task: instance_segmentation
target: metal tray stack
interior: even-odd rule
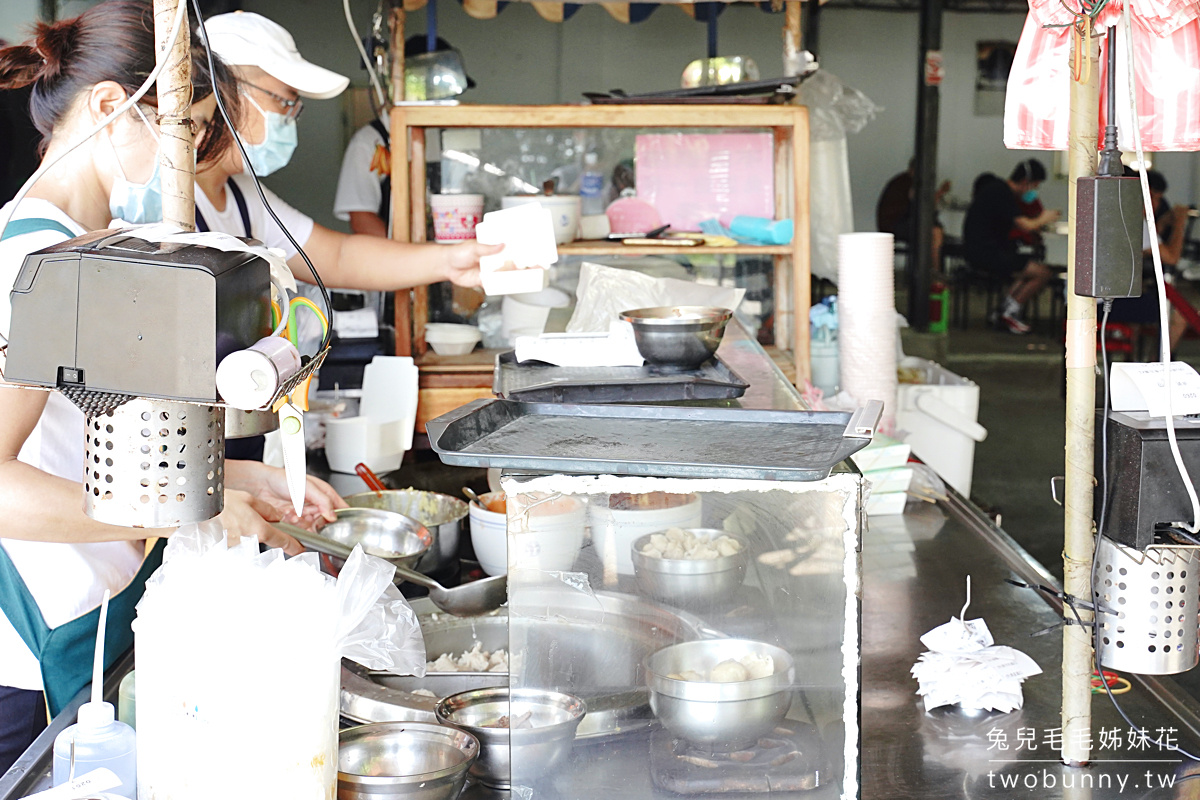
[[[499,398],[527,402],[580,404],[593,403],[651,403],[696,400],[727,400],[742,397],[749,385],[718,358],[713,358],[696,370],[668,371],[649,365],[638,367],[561,367],[538,361],[517,362],[514,351],[497,355],[494,376],[493,391]]]
[[[427,423],[429,441],[444,463],[459,466],[485,466],[537,472],[798,481],[812,481],[827,478],[834,466],[870,443],[883,408],[876,400],[853,412],[769,411],[699,407],[530,403],[480,399]]]

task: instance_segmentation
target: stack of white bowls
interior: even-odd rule
[[[885,406],[883,423],[885,430],[893,428],[897,390],[897,332],[894,296],[894,245],[892,233],[852,233],[839,235],[838,258],[838,335],[841,387],[861,405],[870,400],[881,400]]]

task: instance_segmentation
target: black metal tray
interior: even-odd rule
[[[853,412],[770,411],[666,406],[548,404],[485,399],[475,401],[427,423],[429,441],[444,463],[457,466],[496,467],[537,472],[800,481],[820,480],[828,477],[833,467],[870,443],[883,408],[876,400]]]
[[[691,400],[724,400],[742,397],[749,385],[718,358],[711,359],[698,369],[681,371],[665,371],[649,365],[638,367],[561,367],[538,361],[517,362],[514,351],[497,354],[494,374],[493,391],[499,398],[527,402],[566,403],[649,403]]]

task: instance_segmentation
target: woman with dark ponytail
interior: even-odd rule
[[[90,663],[96,625],[95,611],[106,589],[131,609],[152,567],[141,539],[171,534],[106,525],[87,518],[81,508],[84,414],[58,393],[0,388],[0,589],[0,774],[6,770],[47,723],[47,706],[54,715],[87,681],[76,667]],[[0,50],[0,90],[32,86],[30,114],[42,136],[43,165],[74,146],[140,88],[155,67],[155,40],[151,0],[106,0],[72,19],[37,26],[29,42]],[[161,220],[161,191],[157,179],[159,147],[155,88],[151,88],[138,102],[49,168],[21,202],[0,208],[0,221],[12,215],[0,242],[0,336],[8,337],[11,314],[8,295],[26,255],[120,219],[131,222]],[[242,471],[237,462],[228,462],[223,526],[234,535],[254,536],[295,553],[300,546],[266,522],[280,519],[288,498],[285,480],[261,465]],[[237,91],[220,62],[211,73],[206,53],[196,46],[192,54],[193,103],[191,109],[200,168],[219,157],[231,141],[226,128],[215,119],[215,88],[229,108],[237,108]],[[306,516],[333,518],[332,509],[342,502],[326,484],[310,483]],[[126,619],[109,619],[108,638],[121,644],[109,652],[118,652],[131,642],[131,611]]]

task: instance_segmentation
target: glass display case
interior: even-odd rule
[[[455,709],[461,722],[475,712],[476,724],[509,726],[511,790],[523,796],[638,798],[697,794],[805,792],[808,797],[857,796],[858,719],[860,475],[838,470],[825,480],[812,482],[610,476],[504,474],[502,485],[507,495],[509,681],[507,692],[501,688]]]

